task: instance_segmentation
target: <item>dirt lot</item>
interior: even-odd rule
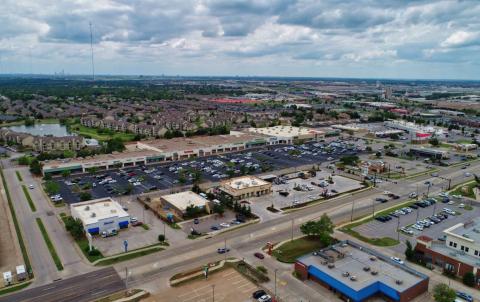
[[[8,204],[3,194],[1,194],[0,197],[0,272],[10,271],[15,272],[15,266],[23,263],[13,223],[12,221]],[[3,185],[1,188],[3,189]]]
[[[203,302],[212,301],[213,287],[215,292],[214,301],[218,302],[223,301],[233,301],[240,302],[252,301],[251,294],[259,288],[256,286],[232,268],[229,268],[213,274],[206,280],[197,280],[178,287],[172,288],[159,294],[151,296],[141,301],[148,302],[168,302],[172,301],[185,302]]]

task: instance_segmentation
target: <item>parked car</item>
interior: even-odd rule
[[[34,189],[34,185],[32,184],[30,184],[29,187],[29,189]]]
[[[101,237],[105,238],[108,237],[117,235],[118,233],[116,229],[110,229],[106,231],[104,231],[101,233]]]
[[[468,302],[472,302],[474,301],[472,296],[467,294],[467,293],[457,291],[456,293],[457,297],[458,297]]]
[[[415,192],[413,192],[409,194],[409,198],[416,198],[417,197],[417,193]]]
[[[254,253],[254,256],[260,259],[264,259],[264,255],[262,253],[258,252]]]
[[[257,299],[267,294],[264,290],[258,290],[252,293],[252,298]]]
[[[209,228],[212,230],[218,230],[221,228],[217,225],[213,225]]]
[[[200,219],[196,218],[193,220],[194,224],[199,224],[199,220]]]
[[[257,299],[258,302],[271,302],[272,300],[271,296],[267,294],[268,295],[264,295]]]

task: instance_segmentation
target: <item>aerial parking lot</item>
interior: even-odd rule
[[[480,208],[477,206],[470,206],[469,202],[461,199],[449,198],[448,201],[441,196],[430,198],[426,198],[399,209],[391,211],[368,222],[355,227],[354,230],[367,238],[379,238],[388,237],[394,239],[400,238],[401,243],[409,240],[414,246],[415,242],[415,238],[421,235],[425,235],[436,240],[442,240],[444,230],[458,223],[469,220],[480,215]],[[403,252],[405,248],[402,244],[390,247],[398,252]]]
[[[326,170],[317,172],[315,176],[305,179],[297,177],[290,179],[281,178],[274,183],[272,187],[272,194],[260,197],[256,197],[248,199],[252,206],[254,213],[259,208],[266,208],[272,205],[277,209],[281,209],[291,207],[299,207],[303,204],[327,197],[331,197],[345,192],[363,188],[363,185],[359,181],[349,178],[337,175],[332,176],[330,172]]]
[[[257,174],[289,167],[311,164],[318,164],[338,159],[342,156],[356,154],[360,151],[355,143],[346,143],[336,141],[328,143],[308,143],[300,145],[279,145],[261,149],[194,159],[186,161],[144,166],[138,166],[81,175],[55,178],[54,181],[58,183],[60,189],[59,193],[65,202],[70,203],[78,202],[87,197],[93,199],[105,197],[112,197],[126,195],[135,195],[151,191],[167,189],[182,185],[190,185],[196,181],[218,181],[232,177],[247,174]]]

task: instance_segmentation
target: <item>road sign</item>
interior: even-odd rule
[[[88,232],[86,232],[87,240],[88,238],[89,247],[89,251],[91,252],[93,248],[92,243],[93,239],[91,234]]]

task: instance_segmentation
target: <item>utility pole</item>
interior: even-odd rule
[[[351,223],[353,221],[353,217],[354,205],[355,201],[352,201],[351,216]]]
[[[293,241],[294,229],[294,219],[292,219],[291,222],[291,241]]]
[[[397,241],[401,240],[400,239],[399,237],[400,233],[399,229],[400,225],[400,219],[401,215],[400,214],[397,218],[397,231],[396,229],[397,233]]]
[[[277,273],[278,269],[275,269],[274,272],[274,300],[277,301]]]
[[[376,200],[372,199],[372,218],[374,217],[374,213],[375,203],[374,205],[375,201]]]
[[[225,253],[224,254],[225,256],[224,257],[226,262],[227,254],[227,248],[226,241],[227,241],[225,237],[224,241],[224,245]]]
[[[89,22],[90,33],[91,55],[91,60],[92,76],[92,80],[95,81],[95,75],[94,60],[93,43],[93,37],[92,24],[93,23]]]
[[[212,285],[212,301],[214,302],[215,300],[215,293],[214,288],[215,290],[215,285]]]
[[[128,287],[128,267],[125,267],[125,285],[127,289]]]

